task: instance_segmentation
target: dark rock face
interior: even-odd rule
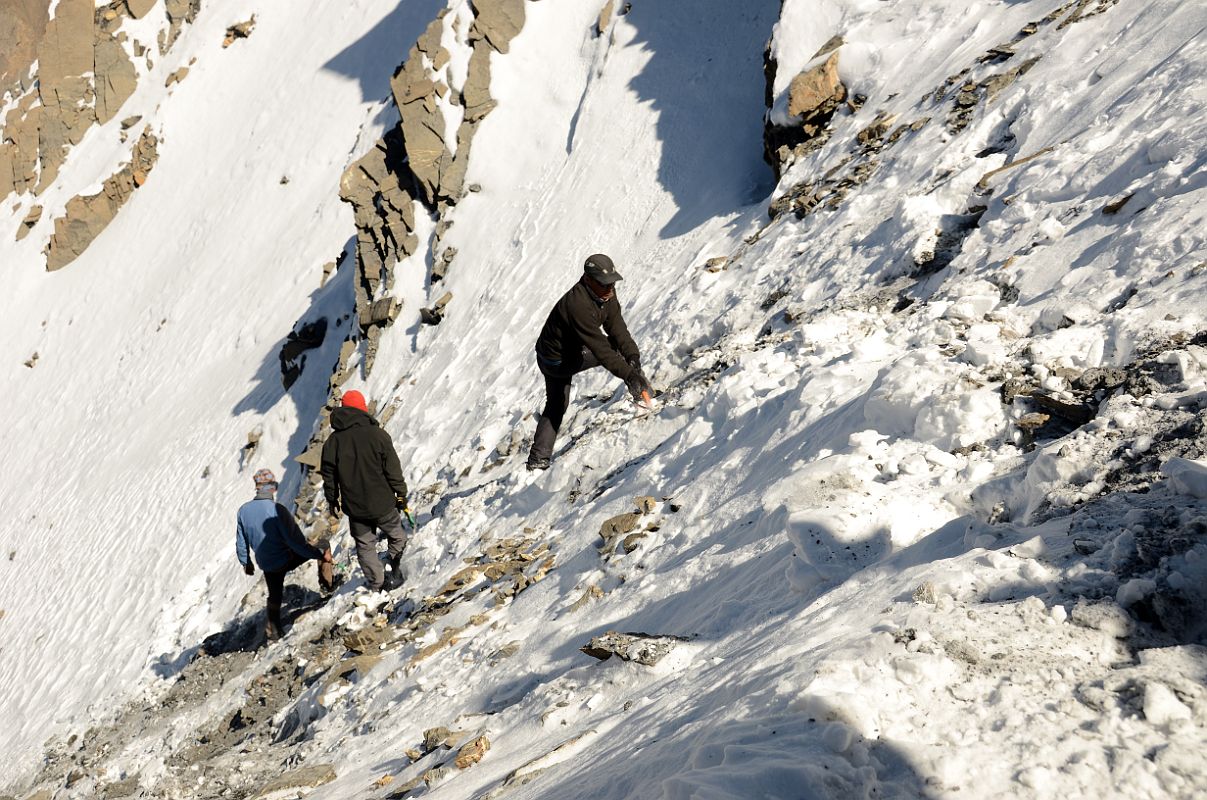
[[[316,321],[305,324],[289,333],[279,355],[281,366],[283,387],[288,390],[302,374],[306,360],[305,355],[307,351],[321,346],[325,338],[328,326],[327,318],[322,318]]]

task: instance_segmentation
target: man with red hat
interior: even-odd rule
[[[399,510],[406,507],[407,486],[403,477],[399,458],[389,435],[368,412],[365,398],[361,392],[353,390],[343,393],[341,406],[332,411],[330,419],[333,431],[324,444],[321,456],[321,472],[326,500],[331,514],[336,517],[342,513],[348,516],[350,530],[357,547],[357,557],[365,577],[365,586],[371,591],[396,589],[403,581],[401,559],[407,544]],[[388,538],[388,555],[391,571],[388,584],[376,548],[379,532]]]
[[[610,258],[603,254],[593,254],[586,259],[581,279],[557,302],[547,318],[536,344],[536,361],[545,381],[546,402],[538,421],[533,443],[527,462],[527,470],[543,470],[549,467],[556,438],[569,403],[572,378],[577,373],[600,366],[624,381],[635,402],[641,402],[653,391],[641,368],[639,350],[625,324],[614,286],[622,278]]]
[[[263,571],[268,594],[265,631],[268,641],[279,639],[283,632],[281,613],[284,580],[287,573],[310,560],[320,560],[320,567],[327,566],[327,575],[320,568],[320,584],[324,577],[330,577],[330,564],[334,561],[327,539],[320,539],[314,546],[307,541],[290,513],[274,499],[278,486],[274,473],[267,469],[260,469],[253,476],[256,492],[255,498],[240,506],[237,517],[236,554],[247,575],[254,575],[255,571],[251,555]]]

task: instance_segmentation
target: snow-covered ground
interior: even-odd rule
[[[398,410],[390,422],[420,514],[408,588],[387,612],[381,661],[346,683],[307,673],[326,631],[350,632],[377,611],[352,582],[260,657],[223,654],[228,680],[171,712],[202,639],[253,619],[261,604],[232,556],[233,515],[261,465],[298,487],[297,455],[310,437],[351,306],[351,263],[320,289],[321,270],[354,236],[351,210],[338,201],[338,177],[394,120],[387,78],[442,4],[432,1],[267,4],[213,0],[122,111],[144,114],[163,140],[155,172],[92,247],[67,269],[47,275],[39,253],[65,200],[103,179],[121,158],[115,124],[92,130],[43,199],[44,221],[20,244],[12,237],[33,198],[7,199],[0,249],[10,296],[0,320],[0,371],[17,415],[3,436],[0,616],[0,784],[14,794],[71,783],[54,797],[90,797],[132,775],[147,796],[204,797],[218,778],[248,797],[265,770],[330,763],[338,776],[310,797],[387,796],[443,759],[439,748],[412,766],[409,754],[436,725],[487,735],[492,747],[477,766],[438,774],[414,792],[438,798],[515,798],[1194,797],[1206,794],[1207,451],[1207,250],[1204,233],[1207,8],[1195,3],[806,0],[637,0],[598,37],[599,2],[527,2],[524,30],[491,65],[496,108],[477,130],[467,182],[482,185],[453,209],[444,243],[459,251],[445,281],[429,287],[423,254],[397,267],[403,317],[384,335],[372,374],[347,384]],[[663,405],[659,414],[636,418],[619,382],[600,372],[580,377],[552,470],[533,475],[522,469],[542,391],[530,350],[547,310],[594,251],[610,253],[625,276],[618,293]],[[829,141],[775,179],[762,159],[765,42],[773,36],[777,114],[791,78],[836,34],[843,82],[865,102],[836,113]],[[264,681],[294,674],[300,689],[267,723],[278,736],[240,742],[185,784],[172,758],[224,724]],[[591,659],[577,649],[609,629],[683,638],[657,667]],[[457,593],[441,591],[468,562],[521,550],[548,568],[513,597],[476,572]],[[294,387],[281,391],[277,351],[294,324],[323,316],[334,326]],[[768,220],[768,205],[807,181],[834,206]],[[628,541],[601,552],[600,526],[653,496]],[[912,128],[876,149],[855,137],[883,113]],[[455,296],[439,327],[420,326],[417,309],[447,290]],[[224,51],[221,32],[255,12],[256,32]],[[158,705],[99,758],[89,747]],[[264,429],[253,465],[242,466],[240,449],[255,426]],[[1045,390],[1083,425],[1024,397]],[[186,81],[164,90],[162,77],[196,57]],[[44,741],[54,734],[52,765],[33,786]]]

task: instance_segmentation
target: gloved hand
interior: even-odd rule
[[[408,508],[407,499],[404,494],[396,494],[396,509],[400,511],[400,512]]]
[[[644,402],[643,393],[648,393],[652,396],[653,392],[648,380],[638,367],[627,381],[626,385],[632,397],[635,402]]]
[[[244,567],[244,572],[249,576],[254,576],[255,572],[255,568],[253,564],[249,561]]]

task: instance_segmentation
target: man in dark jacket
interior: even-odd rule
[[[320,560],[320,583],[330,579],[330,566],[333,560],[329,544],[325,539],[318,540],[317,545],[312,545],[307,541],[290,513],[274,499],[278,481],[269,469],[260,469],[253,476],[256,492],[255,498],[240,507],[237,518],[236,554],[247,575],[254,575],[255,569],[251,555],[263,571],[268,593],[265,632],[268,640],[277,640],[283,633],[281,613],[284,580],[287,573],[310,560]],[[327,568],[325,575],[322,566]]]
[[[536,344],[537,364],[545,380],[546,403],[538,422],[533,444],[527,463],[528,470],[549,468],[556,437],[568,406],[572,379],[578,372],[601,366],[625,382],[634,400],[640,402],[651,387],[640,367],[640,353],[625,324],[615,292],[615,283],[622,279],[609,256],[596,254],[586,258],[582,279],[557,302],[547,318]]]
[[[407,488],[398,457],[391,438],[368,413],[365,399],[359,391],[350,391],[343,394],[341,406],[331,412],[332,433],[323,446],[321,457],[321,472],[326,500],[332,515],[346,514],[367,588],[372,591],[395,589],[402,584],[401,559],[407,543],[399,511],[406,507]],[[378,530],[387,537],[391,574],[387,585],[382,565],[376,551]]]

